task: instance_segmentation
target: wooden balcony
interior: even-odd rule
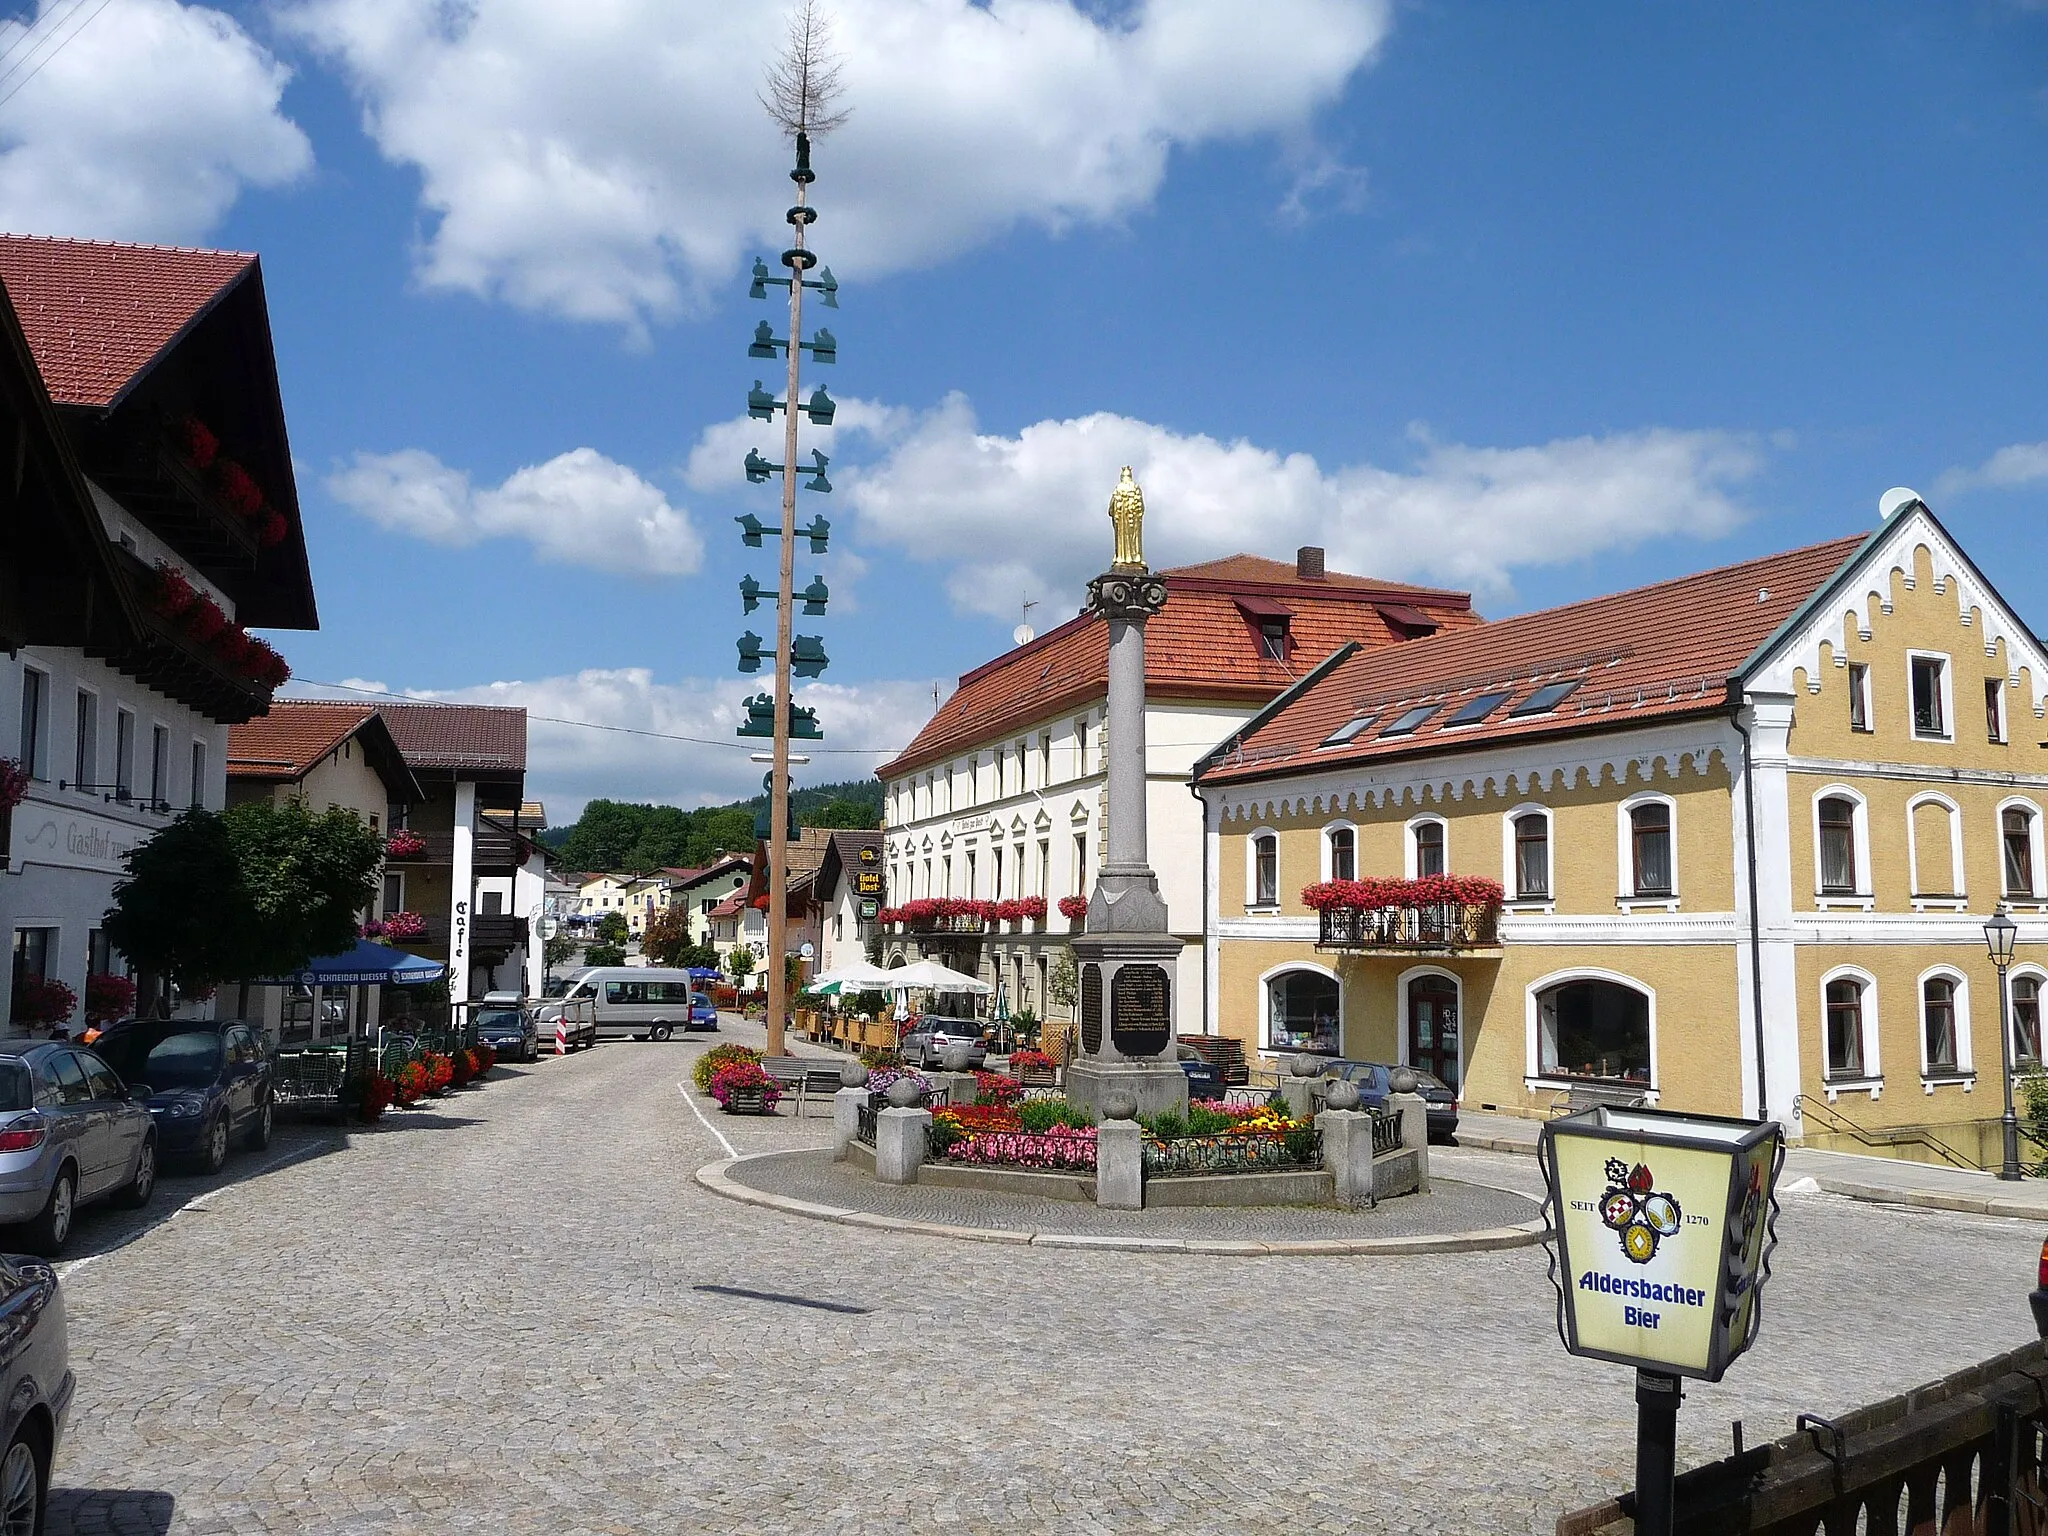
[[[1421,953],[1465,954],[1500,950],[1499,907],[1495,904],[1437,903],[1367,908],[1331,907],[1321,911],[1317,948],[1355,953],[1401,955]]]

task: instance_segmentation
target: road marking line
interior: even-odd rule
[[[736,1158],[741,1155],[733,1144],[704,1114],[686,1084],[678,1082],[678,1089],[699,1120],[721,1145],[725,1150],[728,1156]]]

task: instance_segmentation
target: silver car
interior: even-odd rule
[[[935,1068],[943,1064],[946,1052],[955,1045],[966,1047],[968,1052],[967,1066],[969,1070],[984,1070],[987,1052],[981,1041],[982,1026],[977,1021],[926,1014],[919,1019],[915,1028],[901,1037],[900,1050],[902,1059],[923,1069]]]
[[[62,1042],[0,1041],[0,1223],[26,1223],[27,1246],[46,1257],[58,1254],[68,1240],[78,1205],[105,1196],[130,1208],[148,1203],[157,1179],[156,1134],[149,1111],[94,1052]]]

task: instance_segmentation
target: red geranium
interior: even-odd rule
[[[364,1084],[358,1114],[362,1123],[375,1124],[397,1096],[397,1085],[380,1073],[374,1072]]]
[[[32,775],[19,761],[9,758],[0,758],[0,811],[10,810],[22,803],[32,782]]]
[[[259,517],[264,509],[264,497],[261,488],[247,470],[234,460],[223,457],[216,462],[215,475],[222,498],[232,510],[245,518],[252,519]]]
[[[228,626],[229,622],[224,612],[211,597],[204,594],[195,594],[194,602],[183,613],[183,620],[187,633],[200,644],[208,644]]]
[[[273,548],[283,543],[289,535],[289,523],[283,514],[273,509],[265,508],[258,534],[258,542],[261,548]]]
[[[209,468],[217,458],[220,444],[217,436],[196,416],[186,415],[178,425],[184,456],[197,468],[203,470]]]
[[[137,992],[136,984],[128,978],[110,974],[91,974],[86,978],[85,1015],[88,1024],[101,1024],[133,1014]]]
[[[167,562],[158,562],[155,568],[156,584],[151,596],[154,606],[167,617],[175,618],[183,614],[199,600],[199,594],[182,572]]]
[[[49,1026],[68,1020],[77,1007],[77,995],[69,986],[58,980],[28,976],[15,988],[12,1005],[13,1022],[36,1026]]]
[[[1071,895],[1060,898],[1058,908],[1062,916],[1073,922],[1079,922],[1086,918],[1089,904],[1087,896]]]
[[[1379,878],[1321,882],[1304,887],[1301,900],[1312,910],[1321,911],[1332,908],[1368,910],[1372,909],[1452,905],[1498,907],[1504,899],[1503,886],[1497,881],[1484,877],[1445,874],[1412,879]]]

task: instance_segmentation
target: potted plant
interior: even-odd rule
[[[767,1114],[773,1111],[782,1094],[781,1086],[755,1061],[731,1061],[721,1067],[710,1076],[710,1094],[728,1114]]]

